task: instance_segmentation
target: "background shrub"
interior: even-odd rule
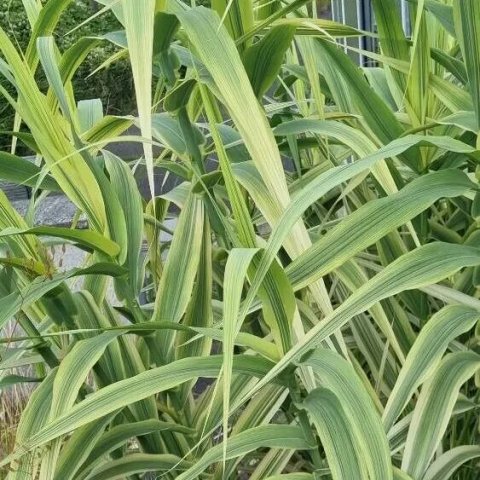
[[[74,78],[74,90],[77,101],[86,99],[101,98],[105,113],[110,114],[123,115],[132,113],[135,107],[134,91],[130,68],[127,59],[122,59],[114,62],[104,69],[96,72],[92,77],[88,76],[117,50],[111,43],[106,42],[93,50],[79,69]],[[90,35],[110,32],[121,28],[115,16],[110,12],[101,15],[69,34],[69,32],[93,15],[99,8],[97,2],[86,0],[76,0],[67,10],[67,14],[63,15],[54,34],[58,48],[63,52],[81,38]],[[18,47],[24,52],[27,47],[31,32],[30,26],[21,0],[0,0],[0,27],[5,30],[10,37],[16,41]],[[2,96],[0,100],[0,131],[11,131],[14,117],[13,110]],[[0,148],[9,149],[11,138],[7,135],[0,135]],[[39,77],[39,82],[43,91],[47,90],[48,84],[45,79]]]

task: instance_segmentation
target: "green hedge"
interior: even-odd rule
[[[106,42],[102,45],[93,50],[77,73],[74,79],[74,89],[77,101],[85,99],[98,98],[102,100],[106,114],[130,114],[135,107],[134,91],[130,68],[127,61],[118,61],[88,79],[89,74],[94,70],[115,51],[115,47]],[[84,36],[104,33],[120,29],[120,25],[112,13],[103,14],[72,33],[68,32],[91,16],[98,8],[96,2],[89,0],[76,0],[64,13],[55,32],[56,43],[62,52],[72,45],[76,40]],[[15,40],[22,50],[26,48],[30,34],[30,27],[21,0],[0,0],[0,26]],[[13,111],[2,97],[0,99],[0,130],[11,130],[13,119]],[[8,148],[10,144],[10,138],[3,135],[0,139],[0,149]],[[47,85],[39,73],[39,81],[41,88],[46,89]]]

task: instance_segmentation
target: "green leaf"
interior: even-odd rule
[[[388,442],[378,413],[372,400],[352,366],[337,353],[326,349],[319,348],[301,364],[311,367],[315,375],[321,382],[323,386],[331,391],[337,399],[339,406],[335,414],[337,423],[342,416],[344,421],[339,426],[343,431],[344,436],[349,431],[354,450],[358,456],[355,463],[355,458],[350,457],[348,471],[352,472],[356,470],[359,478],[379,478],[387,480],[392,478],[392,468]],[[351,477],[338,473],[338,478],[356,478],[356,476]],[[337,448],[330,450],[331,455],[340,453]],[[332,432],[333,425],[323,425]],[[327,398],[331,405],[333,400],[331,396]],[[339,464],[337,472],[342,471]],[[318,402],[314,397],[313,401]],[[369,473],[368,477],[365,469]]]
[[[271,15],[259,22],[252,26],[242,37],[237,39],[236,43],[241,44],[246,41],[250,39],[255,35],[260,32],[264,29],[270,26],[276,21],[283,17],[287,17],[289,13],[296,12],[300,11],[301,9],[309,0],[293,0],[283,6],[281,4]],[[225,2],[225,0],[218,0],[222,2]]]
[[[154,44],[153,56],[166,52],[170,46],[175,34],[180,26],[178,19],[173,15],[158,10],[155,15],[155,21]]]
[[[72,2],[72,0],[50,0],[42,7],[34,24],[26,53],[26,58],[29,65],[34,65],[36,62],[38,53],[36,49],[36,43],[38,38],[43,36],[45,37],[51,35],[62,15]]]
[[[266,480],[312,480],[315,478],[311,475],[313,474],[305,473],[291,473],[287,474],[283,474],[271,476],[267,477]]]
[[[252,0],[245,0],[241,2],[236,2],[229,0],[212,0],[212,9],[217,13],[226,29],[234,40],[243,37],[251,31],[254,26],[254,6]],[[243,50],[243,41],[239,41],[240,47]]]
[[[98,46],[101,42],[101,38],[83,37],[78,39],[75,43],[64,52],[62,56],[58,67],[60,72],[63,84],[71,81],[80,66],[92,50]]]
[[[64,116],[72,123],[73,121],[71,106],[71,98],[69,98],[64,87],[58,65],[59,57],[54,40],[52,36],[42,37],[37,39],[37,49],[43,69],[51,88],[55,95],[59,103]]]
[[[453,5],[454,11],[455,28],[462,51],[464,62],[467,70],[468,84],[473,104],[473,108],[476,113],[477,121],[477,129],[480,130],[480,3],[475,0],[455,0]]]
[[[78,243],[80,247],[101,252],[113,257],[117,256],[120,251],[120,247],[115,242],[92,230],[82,230],[58,227],[46,227],[40,226],[27,229],[20,229],[12,227],[4,230],[0,232],[0,237],[18,235],[35,235],[55,237],[60,238]]]
[[[116,413],[106,416],[99,421],[92,422],[76,430],[63,446],[56,463],[55,474],[52,480],[74,480],[82,464],[86,459],[91,451],[100,439],[105,429]]]
[[[414,480],[408,474],[394,467],[393,479],[396,480]]]
[[[402,135],[404,130],[392,111],[369,85],[359,69],[345,53],[327,40],[319,40],[315,45],[321,61],[322,71],[337,103],[342,109],[362,116],[362,120],[374,134],[382,144],[387,144]],[[410,152],[402,152],[401,159],[412,168],[417,168],[418,157]]]
[[[154,193],[154,178],[153,151],[151,142],[152,136],[152,115],[151,111],[152,99],[152,66],[155,12],[155,0],[139,0],[135,2],[127,0],[121,0],[122,9],[131,66],[134,80],[141,135],[146,140],[143,145],[150,191],[153,199]]]
[[[455,471],[465,463],[469,461],[480,457],[480,447],[475,445],[465,445],[456,447],[440,455],[430,466],[421,480],[450,480]]]
[[[11,375],[7,375],[0,379],[0,391],[12,386],[25,383],[39,383],[43,381],[43,378],[29,377],[18,375],[13,374]]]
[[[205,215],[203,230],[202,246],[196,279],[193,289],[192,296],[183,320],[182,325],[195,329],[210,328],[213,322],[212,301],[213,288],[211,230],[209,224],[209,219]],[[208,336],[194,340],[193,341],[194,333],[185,331],[179,331],[176,335],[176,359],[207,355],[211,352],[212,343]],[[188,394],[193,386],[187,384],[182,387],[184,396]]]
[[[167,147],[176,153],[181,156],[187,151],[186,143],[177,120],[173,118],[167,113],[153,114],[152,122],[153,136]]]
[[[402,470],[406,471],[414,478],[422,478],[447,428],[461,385],[467,381],[480,367],[480,356],[470,351],[451,353],[445,357],[431,378],[424,384],[414,411],[407,437],[404,454],[402,460]]]
[[[325,388],[319,388],[309,393],[301,406],[308,411],[319,434],[322,446],[324,448],[329,468],[333,479],[365,479],[369,478],[359,447],[351,432],[351,425],[347,415],[342,406],[341,400],[331,391]]]
[[[239,321],[237,313],[240,307],[241,299],[247,273],[254,256],[258,251],[257,249],[233,248],[229,255],[225,269],[224,279],[224,304],[223,335],[223,413],[223,428],[224,432],[228,432],[228,425],[230,405],[230,386],[232,382],[232,377],[235,339],[239,332],[242,325]],[[223,461],[225,462],[227,457],[228,443],[228,435],[224,433],[223,440]]]
[[[169,422],[165,422],[153,419],[118,425],[113,427],[102,435],[98,440],[87,459],[85,460],[82,471],[90,470],[93,466],[107,454],[122,446],[131,439],[135,437],[140,437],[153,432],[162,431],[168,431],[186,434],[192,433],[194,431],[184,426]]]
[[[449,125],[454,125],[465,130],[469,131],[476,132],[476,120],[475,115],[473,111],[461,111],[454,113],[436,121],[440,124]]]
[[[453,9],[451,5],[448,5],[436,0],[425,0],[425,6],[438,20],[449,33],[453,36],[455,36],[455,32],[453,14]]]
[[[33,27],[38,18],[39,15],[42,7],[41,3],[37,0],[22,0],[22,2],[30,24]]]
[[[175,112],[180,109],[187,106],[191,96],[197,84],[196,79],[188,79],[181,82],[178,86],[171,90],[169,92],[166,96],[164,102],[164,107],[166,111],[171,112]]]
[[[77,113],[79,124],[80,133],[83,134],[92,128],[98,123],[102,121],[103,117],[103,107],[102,103],[100,99],[93,99],[89,100],[78,101]]]
[[[382,159],[397,155],[410,147],[426,141],[431,142],[435,145],[462,151],[473,151],[473,148],[459,142],[455,142],[451,139],[447,140],[442,137],[426,137],[410,135],[394,141],[372,154],[357,162],[333,168],[315,178],[307,184],[286,209],[269,239],[258,267],[256,275],[251,283],[251,287],[242,309],[241,316],[245,316],[260,286],[263,279],[282,244],[296,223],[301,217],[304,211],[318,199],[335,187],[372,167],[377,162]]]
[[[442,50],[435,48],[431,48],[431,57],[448,71],[454,75],[462,84],[466,84],[468,82],[466,69],[464,63],[458,59],[450,55]]]
[[[126,270],[117,265],[109,263],[98,263],[83,269],[79,268],[73,269],[65,273],[59,273],[55,274],[50,278],[43,278],[39,277],[33,281],[21,290],[12,293],[0,299],[0,328],[20,310],[25,309],[32,305],[69,278],[86,275],[98,275],[121,276],[126,274]]]
[[[362,35],[368,35],[368,32],[364,32],[353,27],[353,26],[322,18],[314,18],[288,17],[286,18],[279,18],[271,22],[270,25],[265,27],[265,31],[271,29],[278,27],[287,27],[291,26],[296,28],[296,36],[300,35],[322,37],[357,37]],[[297,3],[309,1],[307,0],[301,0]],[[287,7],[291,6],[295,2],[291,2]],[[280,10],[276,12],[277,16]]]
[[[260,100],[274,82],[281,68],[286,52],[290,46],[296,30],[296,26],[290,26],[286,25],[272,28],[264,37],[246,50],[243,56],[243,62],[253,88],[255,94]]]
[[[398,227],[419,215],[423,211],[439,199],[443,197],[455,197],[464,195],[476,186],[462,172],[454,170],[444,170],[417,178],[397,193],[383,198],[376,199],[362,206],[351,214],[330,230],[318,241],[290,264],[286,270],[295,289],[303,288],[312,281],[332,271],[346,261]]]
[[[133,119],[128,117],[118,117],[106,115],[95,125],[81,136],[84,141],[91,144],[95,144],[97,149],[101,148],[110,143],[110,139],[115,139],[127,130],[133,123]]]
[[[396,383],[388,399],[383,416],[384,425],[386,430],[390,430],[394,422],[406,405],[409,399],[420,384],[428,378],[437,367],[450,342],[473,327],[480,318],[480,313],[476,310],[468,307],[452,305],[444,308],[435,314],[423,328],[412,347],[400,372]]]
[[[39,276],[47,274],[47,268],[43,262],[35,260],[31,258],[15,257],[0,258],[0,265],[6,266],[13,267],[24,271],[29,274],[35,276]]]
[[[184,470],[190,464],[175,455],[167,454],[155,454],[133,453],[120,458],[103,464],[95,469],[86,479],[89,480],[110,480],[123,478],[127,476],[153,471],[172,471]]]
[[[406,290],[415,289],[435,283],[467,266],[480,265],[480,250],[462,245],[447,244],[438,242],[426,245],[404,255],[389,265],[364,285],[356,291],[333,312],[307,332],[304,338],[291,349],[286,354],[275,366],[249,393],[251,395],[267,384],[294,361],[326,339],[348,322],[350,318],[366,310],[379,301]]]
[[[428,90],[430,74],[430,57],[428,24],[424,8],[424,0],[420,0],[417,4],[416,16],[413,37],[412,58],[409,73],[407,80],[407,100],[405,104],[413,125],[416,126],[425,124],[428,106]],[[422,160],[424,170],[427,164],[427,160],[424,154]]]
[[[119,409],[155,394],[175,387],[196,377],[213,378],[217,377],[221,369],[223,357],[219,356],[203,357],[202,358],[194,357],[179,360],[164,366],[155,368],[141,373],[133,377],[109,385],[88,396],[85,400],[78,403],[67,412],[19,443],[16,451],[4,459],[0,460],[0,467],[8,464],[35,448]],[[249,356],[236,356],[234,360],[234,371],[245,375],[260,377],[266,374],[271,367],[271,363],[259,357]]]
[[[70,410],[76,401],[80,389],[90,371],[100,358],[104,352],[109,343],[119,336],[119,332],[105,332],[95,337],[77,342],[69,353],[62,361],[58,369],[53,386],[53,392],[49,420],[53,420]]]
[[[126,259],[124,265],[129,270],[129,283],[135,296],[139,293],[143,283],[144,275],[140,257],[143,239],[143,211],[142,200],[138,190],[137,184],[132,172],[126,163],[119,158],[109,152],[105,151],[103,153],[112,186],[117,196],[124,213],[128,238]]]
[[[25,185],[31,187],[35,187],[37,183],[37,179],[41,174],[42,169],[33,163],[33,161],[10,154],[6,152],[0,152],[0,179],[20,185]],[[38,188],[56,192],[61,191],[57,183],[51,176],[47,176],[42,181]]]
[[[178,221],[158,289],[152,320],[158,322],[164,321],[179,322],[184,314],[190,300],[202,249],[202,244],[204,217],[204,209],[202,197],[190,193]],[[160,340],[162,346],[160,354],[167,358],[171,357],[171,338],[164,333]]]
[[[180,20],[191,42],[194,46],[200,58],[212,76],[216,87],[214,92],[226,106],[270,192],[283,204],[288,200],[288,192],[278,149],[266,119],[253,91],[237,50],[231,38],[220,24],[219,19],[215,13],[202,7],[197,7],[179,15]]]
[[[373,10],[375,14],[375,18],[377,23],[381,49],[386,56],[400,60],[408,60],[410,55],[407,40],[404,33],[399,12],[399,6],[395,0],[373,0]],[[406,88],[406,78],[399,72],[394,71],[393,75],[401,92],[405,92]]]
[[[106,217],[104,205],[101,193],[95,177],[83,159],[72,146],[69,140],[63,133],[64,123],[50,110],[46,98],[39,90],[35,82],[34,76],[29,67],[16,51],[5,32],[0,28],[0,48],[11,69],[16,81],[19,98],[15,106],[18,114],[22,117],[29,127],[41,152],[45,159],[46,165],[61,188],[78,207],[87,213],[95,229],[103,234],[106,226]],[[49,5],[56,2],[49,2]]]
[[[306,439],[301,428],[296,426],[282,425],[266,425],[249,429],[232,436],[229,440],[226,453],[226,458],[231,459],[262,448],[302,449],[303,450],[313,448]],[[223,455],[223,449],[222,445],[216,445],[206,453],[189,469],[177,477],[177,480],[193,480],[198,479],[200,474],[210,465],[221,460]]]

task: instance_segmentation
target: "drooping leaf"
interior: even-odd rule
[[[10,154],[6,152],[0,152],[0,179],[17,184],[31,187],[35,187],[37,183],[37,180],[41,173],[41,168],[31,161],[27,159]],[[46,176],[38,187],[51,191],[58,192],[60,189],[56,181],[50,176]]]
[[[86,477],[89,480],[111,480],[123,477],[121,476],[139,474],[154,471],[180,471],[186,469],[189,463],[176,456],[169,454],[156,454],[132,453],[121,458],[107,462],[98,467]]]
[[[448,425],[461,385],[471,377],[480,367],[480,356],[470,351],[458,352],[447,355],[441,363],[433,376],[424,384],[416,406],[408,433],[401,468],[415,478],[423,476]]]
[[[120,251],[120,247],[115,242],[92,230],[84,230],[55,227],[40,226],[27,229],[8,228],[0,232],[0,237],[18,235],[35,235],[55,237],[78,243],[81,247],[102,252],[112,257],[117,256]]]
[[[451,305],[446,307],[433,316],[421,331],[407,357],[405,364],[400,372],[396,383],[386,405],[383,417],[385,428],[389,430],[414,391],[436,368],[449,343],[456,337],[472,328],[479,319],[478,311],[467,307]]]
[[[371,478],[392,478],[392,468],[388,443],[379,415],[367,391],[351,365],[338,354],[329,350],[319,348],[302,363],[311,367],[314,373],[320,380],[323,386],[333,393],[338,405],[336,412],[332,412],[335,416],[343,435],[351,435],[351,446],[358,457],[355,462],[355,455],[350,456],[346,465],[336,465],[338,478],[350,478],[344,474],[339,474],[345,466],[346,472],[355,473],[360,478],[367,478],[367,471]],[[317,411],[314,421],[319,423],[318,414],[318,405],[319,399],[314,395],[308,404],[312,406],[312,401]],[[323,425],[330,432],[328,441],[332,442],[333,425]],[[332,456],[340,453],[338,448],[330,446]],[[330,394],[324,399],[331,404],[334,400]]]
[[[266,425],[253,428],[237,434],[230,439],[228,443],[226,454],[227,459],[234,458],[255,450],[262,447],[294,449],[308,449],[312,447],[305,437],[300,427],[285,425]],[[211,449],[189,469],[185,472],[178,476],[178,480],[194,480],[210,465],[221,460],[223,455],[222,445],[217,445]]]
[[[36,434],[31,435],[19,444],[15,452],[0,461],[0,467],[10,463],[34,448],[102,417],[114,411],[159,392],[173,388],[193,378],[201,376],[206,378],[218,376],[222,363],[222,357],[216,356],[207,357],[182,359],[161,367],[155,368],[141,373],[131,378],[114,383],[99,390],[74,406],[66,413],[58,417],[43,428],[38,430]],[[273,364],[261,358],[250,356],[237,356],[234,360],[234,371],[245,375],[261,377],[267,373]]]
[[[473,445],[462,446],[456,447],[440,455],[430,466],[423,477],[423,480],[447,480],[451,479],[454,472],[464,464],[469,461],[480,457],[480,447]]]
[[[320,388],[311,392],[307,397],[302,404],[310,414],[318,432],[322,445],[325,450],[326,455],[332,476],[333,480],[354,478],[363,479],[369,478],[366,468],[355,440],[350,430],[351,427],[346,413],[342,407],[340,399],[331,391],[327,389]]]

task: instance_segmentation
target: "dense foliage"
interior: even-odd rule
[[[36,164],[5,152],[0,153],[0,178],[32,186],[34,194],[24,219],[0,194],[0,328],[14,322],[20,328],[3,341],[0,364],[1,390],[25,383],[37,385],[22,414],[12,450],[0,463],[9,480],[103,480],[123,478],[294,480],[475,480],[479,474],[480,197],[478,182],[480,114],[480,3],[476,0],[410,1],[413,37],[405,37],[396,0],[373,0],[379,44],[378,52],[346,51],[343,39],[372,34],[317,18],[317,2],[309,0],[213,0],[208,8],[177,0],[100,0],[113,11],[123,28],[106,36],[129,61],[135,85],[136,117],[105,116],[105,105],[97,99],[77,103],[72,79],[98,40],[83,39],[76,50],[58,51],[54,31],[62,9],[68,16],[69,0],[51,0],[28,16],[36,26],[24,52],[0,29],[1,73],[15,95],[0,87],[25,127],[18,139],[37,152]],[[32,225],[33,213],[51,192],[63,192],[79,210],[71,229]],[[134,123],[142,133],[127,140],[142,144],[144,156],[128,164],[107,150]],[[53,262],[49,247],[56,241],[86,251],[85,262],[69,270]],[[151,195],[144,201],[133,176],[143,166]],[[159,178],[177,176],[182,183],[168,192],[158,190]],[[356,52],[370,58],[375,67],[361,69],[355,61]],[[89,221],[87,229],[76,228],[80,213]],[[38,83],[38,74],[48,80],[48,92]]]
[[[133,113],[135,107],[133,83],[129,64],[126,59],[120,59],[97,71],[100,66],[117,50],[114,45],[105,42],[95,47],[89,54],[79,68],[74,78],[74,90],[77,101],[86,99],[97,98],[101,99],[108,113],[119,115]],[[90,36],[120,29],[121,26],[112,13],[108,12],[97,17],[82,25],[86,21],[101,8],[96,2],[84,0],[76,0],[71,2],[67,13],[61,16],[53,34],[60,52],[64,52],[83,37]],[[0,25],[19,48],[26,50],[31,37],[31,27],[23,5],[22,0],[0,0]],[[14,124],[14,110],[2,96],[0,100],[0,131],[11,131]],[[36,76],[39,87],[43,92],[48,86],[48,82],[40,71]],[[10,145],[10,138],[6,135],[0,135],[0,148],[7,149]]]

